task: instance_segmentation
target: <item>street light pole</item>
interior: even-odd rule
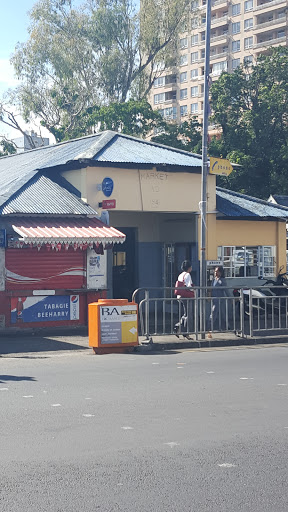
[[[207,156],[208,134],[209,103],[210,59],[210,43],[211,21],[211,0],[207,0],[206,9],[206,24],[205,47],[204,87],[203,121],[202,153],[202,164],[201,187],[200,219],[201,225],[201,235],[200,258],[200,284],[201,290],[204,294],[204,289],[207,284],[206,261],[206,223],[207,201],[207,183],[208,161]]]

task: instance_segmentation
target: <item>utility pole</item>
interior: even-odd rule
[[[203,123],[202,152],[202,164],[201,187],[200,219],[201,223],[200,267],[200,286],[204,294],[204,289],[207,285],[206,260],[206,227],[207,197],[207,184],[208,162],[207,152],[208,138],[209,105],[210,65],[210,43],[211,21],[211,0],[207,0],[206,9],[206,24],[205,47],[204,87]]]

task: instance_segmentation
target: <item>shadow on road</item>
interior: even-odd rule
[[[4,383],[8,381],[29,381],[36,382],[36,380],[34,377],[24,376],[6,375],[0,375],[0,383]]]
[[[5,354],[32,353],[50,352],[72,350],[83,350],[88,348],[88,342],[87,337],[82,336],[72,337],[56,337],[28,336],[20,337],[15,338],[11,337],[4,338],[0,338],[0,354],[5,355]]]

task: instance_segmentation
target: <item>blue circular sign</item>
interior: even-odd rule
[[[113,191],[114,185],[114,183],[112,179],[108,177],[107,177],[103,179],[102,184],[102,189],[103,193],[106,197],[110,197]]]

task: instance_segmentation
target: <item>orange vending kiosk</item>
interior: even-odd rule
[[[89,344],[93,349],[95,353],[123,352],[130,348],[138,345],[138,305],[125,299],[99,299],[98,302],[90,303],[88,307],[88,322]]]

